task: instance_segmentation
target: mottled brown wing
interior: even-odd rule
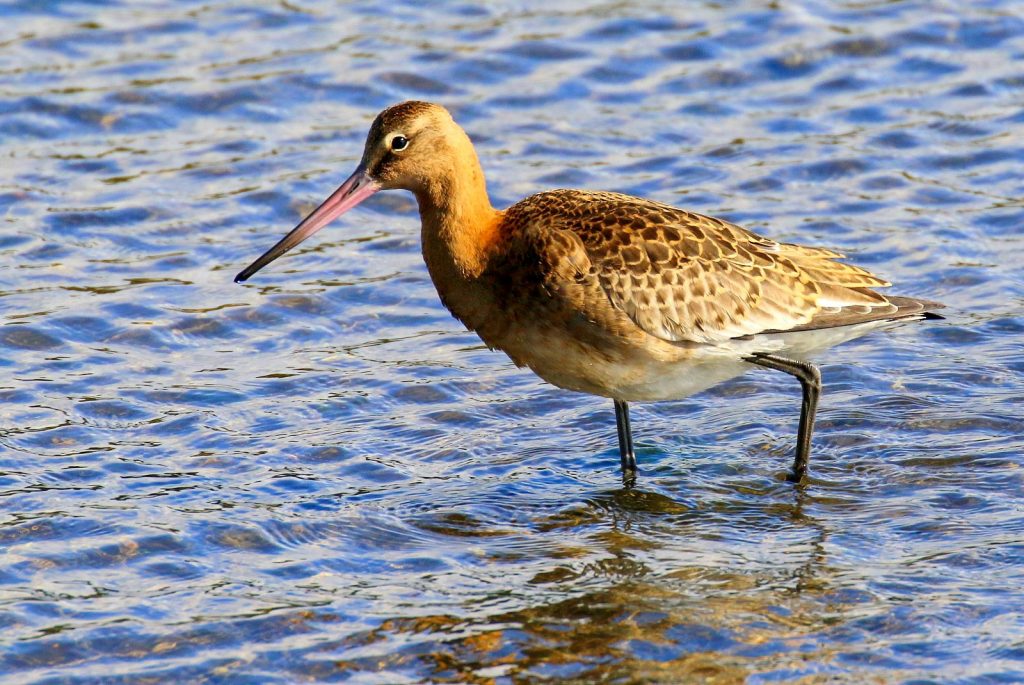
[[[835,261],[843,255],[828,250],[776,242],[724,221],[625,195],[561,190],[532,196],[509,210],[528,211],[528,224],[543,235],[542,245],[550,279],[595,279],[610,302],[646,332],[666,340],[711,343],[762,332],[812,328],[816,318],[825,316],[829,325],[840,325],[864,318],[878,318],[878,309],[897,309],[870,287],[889,285],[861,268]]]

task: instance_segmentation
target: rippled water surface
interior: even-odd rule
[[[0,318],[0,679],[4,682],[691,682],[1024,682],[1024,381],[1024,173],[1024,19],[1019,2],[582,3],[571,0],[486,4],[382,2],[21,2],[0,7]],[[686,400],[633,407],[642,479],[633,492],[621,489],[611,402],[550,388],[462,330],[438,302],[418,252],[418,214],[408,193],[382,193],[242,287],[231,278],[331,191],[354,168],[369,121],[384,106],[411,97],[447,104],[476,141],[496,205],[557,185],[619,190],[730,218],[772,237],[830,246],[897,283],[897,292],[943,300],[950,318],[872,334],[821,356],[825,384],[808,487],[799,491],[783,480],[795,439],[799,392],[792,378],[759,370]]]

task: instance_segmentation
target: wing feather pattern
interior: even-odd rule
[[[908,298],[887,298],[871,289],[890,284],[857,266],[836,261],[844,256],[831,250],[777,242],[727,222],[626,195],[572,190],[556,190],[532,196],[509,208],[507,223],[532,234],[526,242],[533,245],[549,290],[601,289],[613,307],[625,313],[637,327],[663,340],[711,343],[760,333],[819,328],[913,315],[937,305]]]

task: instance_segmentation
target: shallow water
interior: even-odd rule
[[[487,5],[353,2],[22,2],[0,8],[0,212],[0,366],[0,679],[4,682],[690,682],[1024,682],[1023,334],[1024,330],[1024,21],[1015,2],[662,3],[501,2]],[[732,219],[775,238],[831,246],[898,284],[895,291],[945,301],[950,318],[872,334],[821,357],[825,384],[807,489],[785,483],[800,399],[793,379],[760,370],[683,401],[634,406],[634,428],[642,471],[637,490],[621,489],[611,404],[547,386],[462,330],[437,301],[418,252],[418,217],[407,193],[381,194],[241,287],[230,279],[332,190],[355,165],[369,120],[386,105],[410,97],[446,103],[477,142],[496,205],[556,185],[625,191]]]

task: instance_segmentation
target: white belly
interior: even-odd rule
[[[714,345],[687,345],[689,357],[669,362],[646,355],[642,350],[631,353],[618,350],[602,355],[586,349],[571,341],[536,341],[524,362],[542,378],[559,387],[627,401],[650,401],[682,399],[757,367],[743,359],[757,353],[771,353],[800,361],[814,353],[894,323],[883,321],[820,330],[758,335],[747,339],[737,339]]]

